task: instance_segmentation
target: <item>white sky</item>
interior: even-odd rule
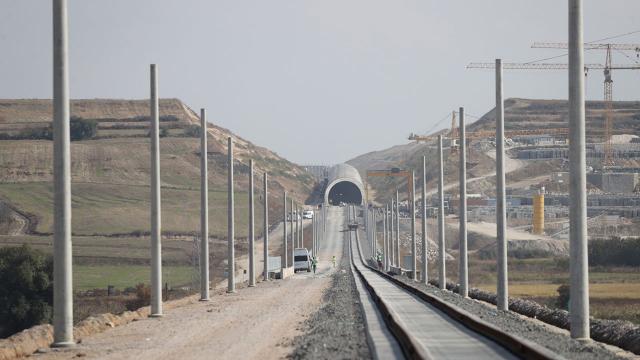
[[[480,116],[493,107],[493,72],[464,69],[471,61],[492,61],[497,57],[519,62],[561,54],[561,50],[529,49],[533,41],[567,41],[567,1],[555,0],[179,0],[70,0],[70,28],[71,93],[73,98],[148,98],[148,63],[158,63],[161,97],[179,97],[195,110],[206,106],[210,120],[299,163],[338,163],[369,151],[403,143],[410,132],[424,132],[453,109],[464,105],[469,114]],[[0,98],[51,98],[51,0],[0,0]],[[589,41],[640,30],[640,0],[585,0],[585,39]],[[566,98],[567,88],[565,72],[510,72],[505,75],[505,93],[507,97]],[[614,74],[614,98],[621,100],[637,100],[639,72],[618,72]],[[592,72],[587,83],[588,99],[602,99],[602,73]],[[603,52],[587,53],[587,62],[603,63]],[[640,43],[640,32],[611,42]],[[616,63],[639,61],[632,53],[631,60],[616,52]],[[567,62],[566,57],[552,61]]]

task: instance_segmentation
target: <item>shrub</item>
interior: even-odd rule
[[[52,316],[53,292],[53,265],[52,258],[23,244],[23,247],[10,247],[0,249],[0,305],[0,336],[6,336],[30,327],[50,321]]]
[[[130,311],[134,311],[142,307],[150,305],[151,291],[150,286],[139,282],[135,289],[136,297],[126,302],[125,307]]]
[[[184,135],[188,137],[199,138],[201,135],[201,126],[197,125],[191,125],[184,129]]]
[[[51,125],[44,128],[28,128],[21,131],[15,138],[21,140],[23,139],[30,140],[53,140],[53,130]]]
[[[600,265],[605,266],[609,265],[620,266],[640,266],[640,238],[630,238],[622,239],[618,237],[613,237],[610,239],[598,239],[589,242],[589,265],[596,266]]]
[[[557,290],[558,296],[556,300],[556,305],[558,308],[567,310],[569,306],[570,292],[570,286],[566,284],[560,285]]]
[[[79,117],[72,116],[70,120],[70,137],[72,141],[75,141],[89,139],[95,137],[97,133],[97,121],[90,119],[83,119]]]
[[[168,129],[166,128],[160,128],[159,137],[162,138],[167,137],[169,134]]]

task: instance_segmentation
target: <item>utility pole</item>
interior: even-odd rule
[[[397,262],[397,266],[401,268],[402,268],[401,246],[400,245],[400,211],[399,194],[399,190],[396,190],[396,214],[395,212],[396,218],[396,244]]]
[[[392,266],[397,266],[397,261],[395,241],[395,199],[391,198],[390,225],[391,223],[390,230],[390,244],[391,248],[390,253],[391,254]]]
[[[300,223],[300,235],[299,240],[300,238],[300,247],[303,248],[305,247],[304,242],[304,219],[301,213],[299,211],[300,217],[299,221]]]
[[[299,217],[298,207],[296,203],[294,214],[292,214],[292,218],[295,218],[295,239],[294,248],[299,247],[299,226],[298,215]]]
[[[438,184],[439,206],[438,220],[439,242],[439,288],[445,290],[446,288],[446,254],[445,231],[445,222],[444,199],[444,172],[443,149],[442,135],[438,135],[438,153],[439,175]]]
[[[200,219],[201,231],[200,262],[201,301],[209,301],[210,297],[209,288],[209,246],[208,241],[209,237],[208,218],[208,157],[207,134],[206,110],[201,108],[201,135],[200,163],[201,177],[200,191],[201,199],[201,215]]]
[[[283,261],[282,268],[286,268],[288,265],[288,247],[287,218],[287,193],[288,192],[284,191],[283,196],[283,248],[284,246]]]
[[[415,223],[416,219],[415,212],[415,171],[412,170],[411,175],[411,193],[408,197],[411,215],[411,236],[412,258],[412,280],[417,282],[417,249],[416,238]]]
[[[75,345],[73,334],[73,317],[72,254],[71,223],[70,128],[69,84],[67,0],[53,0],[53,88],[54,98],[53,102],[54,160],[54,304],[53,314],[54,336],[54,347],[69,347]]]
[[[161,258],[162,254],[161,249],[161,191],[160,168],[159,120],[159,104],[157,86],[157,69],[155,63],[150,66],[151,96],[150,102],[151,114],[151,129],[150,133],[151,139],[151,215],[151,262],[152,266],[151,277],[151,297],[150,301],[151,307],[151,317],[159,317],[163,315],[162,302],[162,263]]]
[[[291,261],[292,267],[294,267],[295,245],[295,238],[297,235],[297,229],[294,233],[294,203],[293,196],[290,201],[290,205],[291,213],[290,217],[291,247]],[[297,220],[296,223],[297,225]]]
[[[393,210],[393,199],[391,202],[387,204],[388,211],[386,215],[387,221],[387,236],[388,246],[387,250],[388,254],[388,262],[389,268],[388,267],[387,272],[393,264],[393,214],[392,216]]]
[[[498,280],[497,289],[497,308],[500,310],[508,310],[508,285],[507,250],[506,225],[506,199],[504,158],[505,154],[504,145],[504,112],[503,85],[502,76],[503,72],[501,59],[496,59],[496,155],[496,195],[497,253]]]
[[[377,261],[377,220],[376,213],[375,209],[372,209],[372,231],[373,237],[372,235],[373,243],[373,256]]]
[[[263,248],[264,256],[263,262],[264,264],[264,268],[263,272],[264,280],[265,281],[269,280],[268,264],[269,256],[269,220],[268,197],[268,175],[266,170],[263,175],[264,201],[264,207],[263,211],[264,215],[264,237],[264,250]]]
[[[228,288],[227,293],[235,293],[235,258],[234,260],[235,250],[234,215],[234,167],[233,142],[231,137],[228,137],[228,215],[227,213],[228,221]]]
[[[422,173],[422,225],[422,260],[422,270],[421,268],[422,275],[421,280],[423,284],[428,284],[428,252],[427,234],[426,197],[426,186],[427,182],[426,177],[426,156],[423,156]]]
[[[383,219],[383,269],[385,272],[388,271],[388,244],[387,223],[387,219],[388,205],[384,208],[385,211],[384,215],[382,221]]]
[[[460,283],[459,292],[462,297],[468,297],[468,266],[467,243],[467,211],[466,180],[466,136],[464,107],[459,109],[459,169],[459,191],[460,195],[459,216],[459,285]]]
[[[569,125],[570,201],[570,311],[571,337],[577,339],[590,339],[588,259],[588,243],[586,193],[585,106],[584,79],[583,4],[582,0],[569,0]]]
[[[254,186],[254,163],[252,158],[249,161],[249,282],[248,287],[255,287],[255,229]]]

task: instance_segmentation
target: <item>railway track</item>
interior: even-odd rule
[[[353,270],[373,301],[375,308],[387,329],[383,330],[391,333],[405,357],[411,359],[561,359],[563,358],[545,348],[521,338],[513,336],[465,311],[418,290],[368,265],[364,260],[356,231],[355,236],[349,235],[351,257]],[[371,339],[370,344],[376,348],[375,341]],[[383,350],[374,350],[373,354]]]

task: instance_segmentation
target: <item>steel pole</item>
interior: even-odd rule
[[[424,285],[428,283],[428,248],[427,227],[426,204],[426,186],[427,182],[426,177],[427,174],[426,169],[426,156],[423,156],[422,173],[422,218],[421,216],[422,224],[421,230],[422,232],[422,256],[421,281]]]
[[[231,293],[235,292],[235,235],[234,222],[235,218],[234,213],[234,167],[233,142],[231,137],[228,137],[228,215],[227,213],[228,223],[227,227],[228,233],[228,288],[227,292]]]
[[[408,197],[409,204],[411,213],[411,234],[412,262],[412,280],[416,281],[418,280],[417,273],[417,253],[416,232],[415,221],[416,223],[415,206],[415,171],[412,170],[411,175],[411,187],[410,191],[411,193]]]
[[[71,217],[70,134],[69,125],[70,117],[69,94],[68,39],[67,0],[53,0],[53,98],[54,182],[54,306],[53,312],[54,336],[54,347],[67,347],[75,345],[73,334],[73,303]]]
[[[466,184],[466,145],[464,108],[459,108],[459,139],[460,143],[459,154],[459,182],[460,192],[459,221],[459,292],[461,296],[468,297],[468,266],[467,243],[467,207]]]
[[[497,308],[500,310],[508,310],[508,284],[507,251],[506,222],[506,199],[504,158],[505,154],[504,143],[504,116],[503,83],[502,76],[503,72],[501,59],[496,59],[496,201],[497,247],[497,265],[498,269],[497,300]]]
[[[264,233],[263,237],[264,241],[263,258],[264,267],[263,272],[264,281],[269,280],[268,266],[269,252],[269,220],[268,197],[268,175],[266,171],[263,175],[264,201],[263,199],[264,206],[263,213],[264,219],[263,223],[264,227],[263,232]]]
[[[249,230],[249,282],[248,287],[255,287],[255,229],[254,184],[254,163],[252,158],[249,161]]]
[[[150,316],[155,317],[162,316],[163,312],[162,305],[162,282],[161,239],[161,191],[160,168],[159,120],[159,104],[157,86],[157,69],[155,63],[150,66],[151,74],[151,97],[150,101],[151,115],[151,180],[151,262],[152,266],[151,277],[151,312]]]
[[[201,181],[200,185],[201,205],[200,221],[201,229],[200,264],[200,269],[201,301],[208,301],[210,297],[209,288],[209,250],[208,205],[208,157],[207,134],[206,110],[201,108],[201,136],[200,163]]]
[[[439,205],[438,222],[439,242],[438,240],[439,248],[439,285],[440,289],[446,289],[446,254],[445,231],[445,222],[444,199],[444,172],[443,149],[442,135],[438,135],[438,158],[439,170],[438,189]]]
[[[570,142],[569,153],[570,175],[570,310],[571,338],[582,339],[590,339],[588,259],[588,242],[586,191],[586,160],[584,72],[583,17],[583,9],[582,0],[569,0],[569,134]]]
[[[288,192],[284,191],[283,198],[283,247],[284,247],[283,251],[282,268],[286,268],[288,265],[288,247],[287,218],[287,193]]]

